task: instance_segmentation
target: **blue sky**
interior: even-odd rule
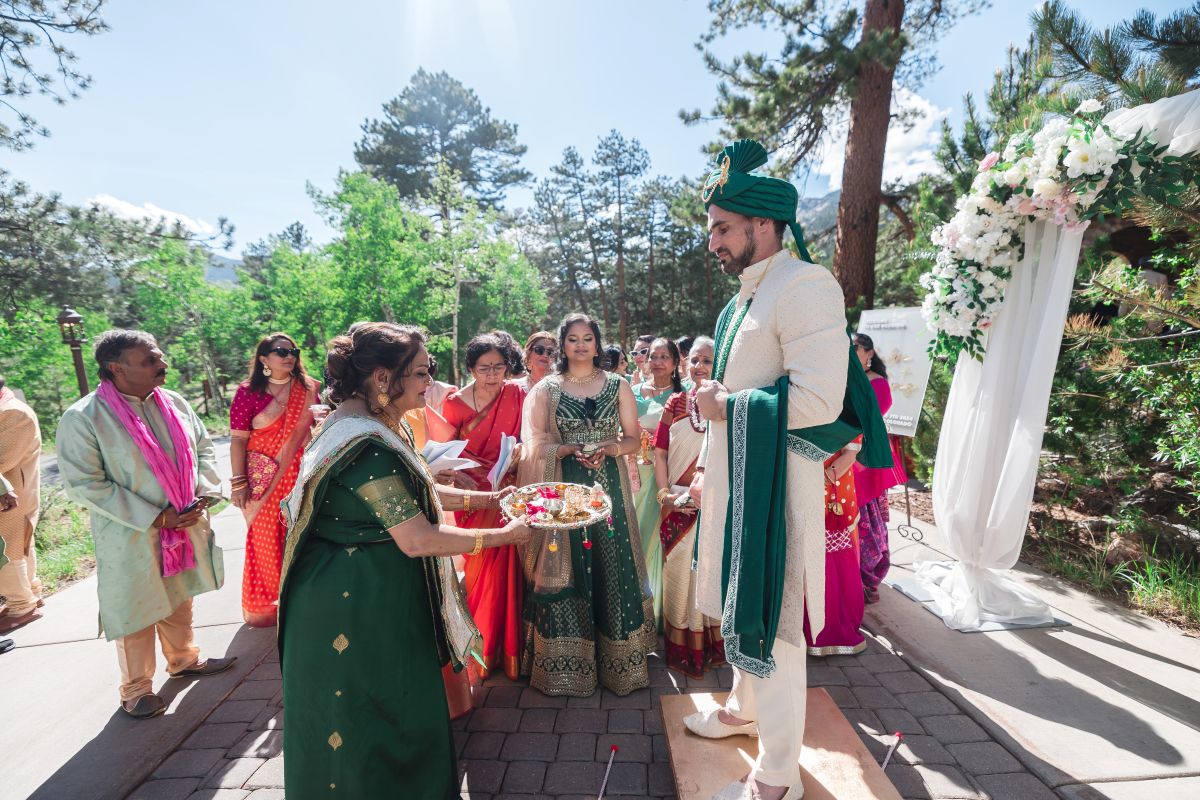
[[[38,102],[30,108],[53,135],[25,153],[4,153],[4,167],[39,191],[58,191],[72,204],[95,199],[124,212],[181,215],[203,230],[224,214],[237,226],[235,254],[245,245],[300,220],[320,239],[329,236],[305,192],[306,181],[328,190],[340,168],[351,168],[362,122],[402,90],[417,67],[446,71],[476,91],[495,116],[518,124],[520,140],[529,147],[524,166],[541,177],[570,144],[589,156],[599,136],[615,127],[647,147],[655,174],[694,175],[704,170],[699,147],[716,134],[712,127],[685,127],[678,119],[679,108],[710,108],[716,85],[693,46],[709,18],[703,0],[610,0],[599,2],[536,0],[356,0],[341,4],[303,0],[213,0],[189,4],[126,0],[106,9],[111,32],[71,44],[96,83],[77,100],[59,108]],[[889,173],[918,169],[926,161],[942,116],[958,121],[964,91],[985,92],[1009,42],[1026,40],[1031,2],[995,0],[992,8],[952,29],[938,46],[942,68],[910,101],[928,110],[924,123],[889,140]],[[1095,25],[1112,24],[1142,6],[1163,14],[1182,2],[1078,1]],[[802,189],[817,196],[830,188],[824,174],[840,176],[839,147],[834,141]],[[721,46],[722,51],[775,48],[770,34],[752,30]],[[529,190],[511,193],[509,206],[529,204]]]

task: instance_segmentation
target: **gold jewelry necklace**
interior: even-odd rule
[[[268,378],[269,383],[276,385],[290,384],[292,381],[291,377],[277,379],[275,378]]]
[[[381,420],[385,426],[399,435],[411,448],[415,450],[415,441],[413,436],[409,431],[402,418],[399,420],[394,420],[388,411],[384,410],[374,416]]]
[[[582,378],[576,377],[569,372],[563,372],[564,379],[571,383],[578,384],[587,384],[591,382],[600,374],[601,370],[595,367],[588,375]]]
[[[659,392],[665,391],[669,388],[673,388],[673,383],[669,382],[664,386],[659,386],[652,381],[650,383],[651,387]]]

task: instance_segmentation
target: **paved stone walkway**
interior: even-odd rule
[[[657,701],[665,693],[720,691],[731,686],[731,670],[722,667],[698,681],[667,670],[659,659],[652,658],[651,687],[622,698],[605,691],[588,698],[553,698],[502,677],[490,679],[480,693],[480,706],[453,724],[465,789],[463,796],[472,800],[595,797],[612,744],[619,746],[606,797],[674,797],[674,786]],[[809,660],[809,685],[825,687],[875,756],[881,759],[896,730],[905,736],[886,773],[905,798],[992,798],[996,800],[1052,800],[1057,796],[880,639],[870,638],[868,650],[859,655]],[[130,800],[278,800],[283,797],[281,680],[275,654],[271,653],[133,795]]]

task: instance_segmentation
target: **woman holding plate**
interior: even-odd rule
[[[242,511],[248,525],[242,588],[242,611],[247,625],[264,628],[276,624],[280,568],[286,531],[279,504],[292,491],[299,469],[301,456],[314,421],[309,407],[316,404],[320,383],[306,375],[295,340],[285,334],[275,332],[260,339],[250,363],[248,379],[237,388],[230,410],[232,487],[231,502]]]
[[[496,504],[500,495],[438,487],[414,443],[404,414],[423,405],[435,370],[420,329],[388,323],[358,323],[329,343],[326,368],[330,403],[336,406],[305,453],[298,481],[285,506],[290,524],[282,574],[279,647],[288,726],[284,742],[285,791],[290,800],[333,797],[364,798],[396,797],[459,798],[460,785],[440,665],[450,661],[458,668],[479,656],[479,635],[469,615],[449,556],[520,544],[528,539],[529,529],[521,519],[493,529],[464,529],[445,523],[444,510]]]
[[[535,385],[526,401],[523,419],[523,440],[518,482],[523,486],[544,481],[601,486],[613,506],[607,521],[564,533],[536,530],[526,553],[526,574],[535,582],[525,601],[527,635],[522,672],[530,674],[532,686],[549,695],[590,696],[599,684],[621,696],[650,685],[646,656],[656,645],[655,622],[625,457],[640,447],[636,402],[627,382],[601,369],[601,334],[598,324],[586,315],[575,314],[563,319],[558,332],[558,371]],[[552,591],[543,591],[534,577],[548,552],[570,567],[564,580]]]

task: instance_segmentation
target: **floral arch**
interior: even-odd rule
[[[1200,94],[1199,90],[1102,116],[1099,101],[1085,100],[1069,119],[1051,119],[1040,130],[1014,135],[1001,151],[983,159],[969,192],[959,200],[955,216],[933,234],[940,249],[933,270],[920,278],[927,293],[922,310],[935,337],[932,352],[958,359],[940,434],[933,480],[933,512],[954,562],[923,563],[917,573],[948,627],[975,631],[990,625],[1043,625],[1054,621],[1049,608],[1040,598],[997,571],[1014,567],[1021,549],[1032,501],[1051,387],[1084,231],[1091,221],[1125,211],[1141,195],[1167,204],[1200,182],[1193,156],[1200,152]]]

